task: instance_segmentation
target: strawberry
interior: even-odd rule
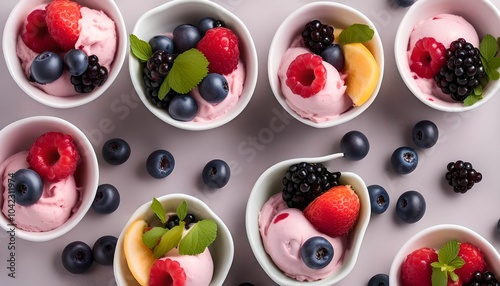
[[[45,19],[46,15],[46,10],[37,9],[32,11],[27,17],[27,22],[26,23],[24,32],[21,34],[21,38],[24,43],[28,47],[32,50],[37,53],[41,53],[45,51],[51,51],[56,52],[61,49],[56,42],[49,33]]]
[[[406,258],[401,267],[400,277],[401,279],[401,286],[432,286],[431,275],[432,277],[432,270],[431,263],[438,261],[438,254],[434,249],[425,247],[416,250],[409,254]]]
[[[454,281],[449,278],[448,281],[447,286],[462,286],[463,284],[461,280],[460,281],[460,277],[457,281]]]
[[[286,73],[287,78],[286,81],[286,85],[290,88],[292,92],[306,98],[316,94],[323,89],[326,84],[327,76],[326,68],[325,67],[320,56],[309,53],[298,55],[290,64]]]
[[[78,3],[68,0],[54,0],[46,6],[46,21],[49,33],[65,52],[74,48],[80,34],[79,21],[81,19],[80,6]]]
[[[354,226],[358,218],[360,209],[360,203],[358,195],[352,190],[351,186],[347,185],[340,185],[330,189],[313,200],[304,210],[304,215],[313,226],[319,231],[331,237],[337,237],[346,235]]]
[[[475,272],[484,272],[486,268],[486,264],[483,253],[476,246],[472,244],[467,242],[460,243],[460,249],[457,255],[462,258],[466,263],[460,268],[455,270],[455,272],[460,278],[465,285],[470,282]]]
[[[229,74],[237,68],[240,53],[238,45],[238,38],[230,29],[223,27],[216,27],[207,31],[202,39],[198,43],[196,48],[203,53],[209,62],[208,68],[211,73],[217,73],[225,75]]]
[[[59,181],[71,175],[75,172],[80,155],[70,135],[59,132],[47,132],[36,139],[30,149],[26,160],[32,169],[38,173],[42,179],[46,179],[52,181]]]
[[[416,42],[410,57],[410,70],[416,73],[419,77],[424,78],[432,78],[439,73],[440,68],[446,63],[446,49],[442,43],[438,42],[433,38],[429,37],[425,37],[420,39]]]
[[[186,275],[184,270],[177,261],[168,258],[162,259],[156,261],[151,268],[149,279],[149,286],[181,286],[185,285],[186,279]]]

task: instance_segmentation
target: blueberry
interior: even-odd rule
[[[190,121],[196,116],[198,109],[198,105],[196,101],[192,96],[184,94],[177,94],[172,98],[168,107],[168,112],[171,117],[176,120],[181,121]]]
[[[329,63],[334,67],[335,67],[337,71],[341,71],[343,69],[344,65],[344,56],[341,48],[340,45],[336,44],[332,44],[323,50],[320,54],[323,60]]]
[[[101,265],[112,265],[116,246],[117,242],[117,237],[109,235],[105,235],[96,240],[92,248],[94,260]]]
[[[216,27],[222,27],[226,25],[220,20],[217,20],[211,17],[205,17],[201,19],[200,20],[197,25],[197,28],[202,36],[209,30]]]
[[[415,2],[415,0],[395,0],[396,4],[397,4],[402,7],[408,7],[414,4]]]
[[[387,274],[376,274],[369,280],[368,285],[369,286],[389,286],[389,278]]]
[[[230,178],[230,168],[228,164],[224,161],[219,159],[215,159],[208,162],[205,166],[202,173],[202,178],[206,186],[213,189],[220,188],[224,187],[228,182]]]
[[[419,192],[411,190],[413,191],[407,191],[400,195],[397,202],[396,209],[396,213],[399,218],[403,221],[407,223],[414,223],[420,220],[423,216],[426,210],[426,203],[424,198]]]
[[[93,256],[92,249],[85,243],[81,241],[75,241],[68,244],[63,250],[61,257],[64,268],[71,273],[78,274],[86,272],[91,266],[93,262]]]
[[[344,135],[341,139],[340,144],[341,151],[344,153],[344,157],[350,160],[355,160],[355,161],[363,159],[368,153],[370,148],[368,139],[364,134],[359,131],[350,131]]]
[[[327,266],[332,260],[334,255],[334,251],[333,247],[329,241],[323,237],[319,236],[315,236],[308,239],[304,242],[300,249],[300,255],[303,261],[306,266],[312,269],[321,269]]]
[[[109,214],[115,211],[118,207],[120,203],[120,195],[116,187],[110,184],[102,184],[98,186],[96,194],[94,200],[92,204],[92,209],[96,212],[100,214]]]
[[[87,69],[89,65],[87,54],[83,51],[79,49],[70,49],[64,56],[64,65],[66,69],[69,73],[70,74],[74,76],[79,76],[83,74]]]
[[[497,231],[499,235],[500,233],[500,218],[497,223]]]
[[[159,50],[163,50],[167,52],[168,54],[172,54],[174,49],[174,45],[173,41],[170,37],[163,35],[158,35],[156,36],[155,36],[149,40],[149,43],[152,49],[153,54],[154,53]]]
[[[219,103],[224,100],[227,96],[229,92],[229,85],[227,79],[223,75],[215,73],[210,73],[204,77],[199,86],[199,90],[201,97],[210,103],[214,104]]]
[[[11,181],[9,182],[9,191],[14,190],[16,204],[24,206],[28,206],[34,204],[39,200],[42,195],[43,191],[43,182],[39,174],[31,169],[20,169],[12,175]],[[12,181],[12,186],[10,184]]]
[[[125,140],[118,138],[114,138],[105,142],[102,148],[102,152],[103,158],[106,162],[112,165],[119,165],[125,163],[129,158],[131,153],[131,149],[129,145]]]
[[[175,161],[173,155],[169,152],[165,150],[156,150],[149,155],[147,159],[146,166],[147,171],[153,178],[159,179],[167,177],[173,170],[175,165]]]
[[[399,174],[408,174],[415,170],[418,164],[418,157],[417,152],[413,148],[409,147],[400,147],[395,150],[391,156],[391,165],[395,172]]]
[[[62,74],[64,67],[63,61],[59,55],[53,52],[47,51],[36,56],[32,63],[30,67],[30,79],[40,84],[46,84],[54,81],[58,79]]]
[[[437,141],[439,136],[439,132],[437,126],[432,121],[426,120],[422,120],[415,124],[412,130],[412,139],[416,146],[420,148],[429,148],[435,145]]]
[[[375,214],[381,214],[385,212],[389,206],[390,200],[389,196],[387,192],[382,186],[378,185],[369,185],[368,188],[371,206],[371,212]]]
[[[173,32],[173,39],[174,47],[177,53],[181,53],[191,48],[195,48],[198,42],[200,41],[201,37],[200,33],[196,27],[190,24],[183,24],[176,27]]]

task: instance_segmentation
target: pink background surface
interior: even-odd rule
[[[364,114],[343,125],[326,129],[315,129],[296,121],[283,110],[271,93],[267,76],[267,55],[272,36],[283,19],[294,10],[310,1],[215,0],[241,18],[253,35],[259,58],[259,77],[254,96],[244,112],[229,124],[213,130],[200,132],[184,131],[167,125],[152,115],[138,99],[130,81],[127,59],[117,80],[103,96],[84,106],[66,110],[55,109],[41,105],[23,93],[9,75],[2,56],[0,66],[2,101],[0,108],[0,128],[20,118],[36,115],[52,115],[68,120],[84,131],[90,139],[96,151],[100,165],[100,183],[111,183],[119,189],[121,196],[121,206],[111,215],[99,215],[91,210],[76,228],[54,241],[41,243],[16,240],[16,279],[7,278],[8,234],[0,230],[0,285],[115,285],[112,267],[94,264],[87,274],[73,275],[64,269],[60,260],[61,251],[70,241],[81,240],[91,245],[102,235],[118,235],[134,209],[156,196],[176,192],[191,194],[205,201],[225,222],[232,233],[235,244],[235,256],[232,268],[224,285],[235,286],[245,281],[261,286],[275,285],[266,275],[253,256],[246,236],[244,215],[248,196],[253,185],[262,172],[275,163],[289,158],[320,156],[340,151],[339,140],[349,130],[361,130],[369,138],[371,148],[367,158],[357,162],[337,159],[327,164],[330,169],[355,172],[363,178],[367,185],[378,184],[384,186],[391,196],[391,203],[386,213],[372,216],[356,267],[339,285],[366,285],[370,277],[378,273],[388,273],[393,257],[406,240],[422,229],[441,223],[454,223],[468,227],[482,235],[498,249],[500,245],[500,236],[496,232],[496,224],[500,217],[498,181],[500,154],[498,150],[500,114],[497,109],[500,104],[498,96],[476,110],[461,114],[440,112],[431,109],[416,99],[405,86],[396,69],[393,52],[393,43],[398,25],[406,10],[394,6],[391,0],[366,1],[338,0],[365,13],[376,25],[384,43],[386,65],[383,83],[378,97]],[[433,120],[440,129],[440,139],[432,149],[418,150],[420,161],[416,171],[406,176],[397,175],[390,170],[389,159],[393,150],[404,145],[412,146],[411,131],[414,124],[423,119]],[[447,163],[459,159],[470,161],[483,175],[483,180],[465,195],[454,194],[443,179]],[[418,190],[427,199],[427,211],[422,220],[414,224],[400,223],[395,215],[395,203],[399,195],[406,190]],[[231,165],[233,174],[227,186],[219,190],[207,190],[201,182],[201,171],[206,162],[215,158],[223,159]],[[161,148],[171,151],[176,158],[176,168],[168,178],[161,180],[152,179],[145,171],[145,160],[152,151]],[[112,137],[120,137],[128,141],[132,149],[132,155],[126,163],[120,166],[111,166],[103,160],[100,151],[104,142]],[[157,0],[142,1],[140,5],[136,1],[116,0],[129,31],[144,12],[165,2]],[[17,1],[3,1],[0,12],[2,31],[9,13]],[[491,0],[499,8],[500,0]]]

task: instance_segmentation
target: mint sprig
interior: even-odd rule
[[[338,42],[342,45],[352,43],[361,43],[370,41],[374,35],[374,30],[369,27],[368,25],[364,24],[360,24],[356,23],[349,26],[340,33],[338,38]]]
[[[446,286],[448,282],[448,278],[455,282],[459,279],[458,275],[454,271],[462,267],[466,262],[460,257],[458,255],[460,248],[459,243],[455,240],[451,240],[441,247],[438,252],[438,261],[431,263],[432,269],[432,286]]]
[[[152,202],[150,207],[152,210],[156,215],[158,217],[162,224],[165,224],[166,222],[166,212],[161,203],[155,198],[153,198]]]

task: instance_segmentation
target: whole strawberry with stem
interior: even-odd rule
[[[54,0],[46,6],[46,20],[48,31],[52,37],[65,52],[73,48],[74,48],[80,34],[79,20],[81,19],[80,6],[78,3],[68,0]]]
[[[431,248],[425,247],[416,250],[409,254],[408,254],[406,258],[401,266],[400,276],[401,284],[403,286],[432,286],[432,282],[431,278],[432,274],[432,270],[431,263],[438,261],[438,255],[436,251]]]

